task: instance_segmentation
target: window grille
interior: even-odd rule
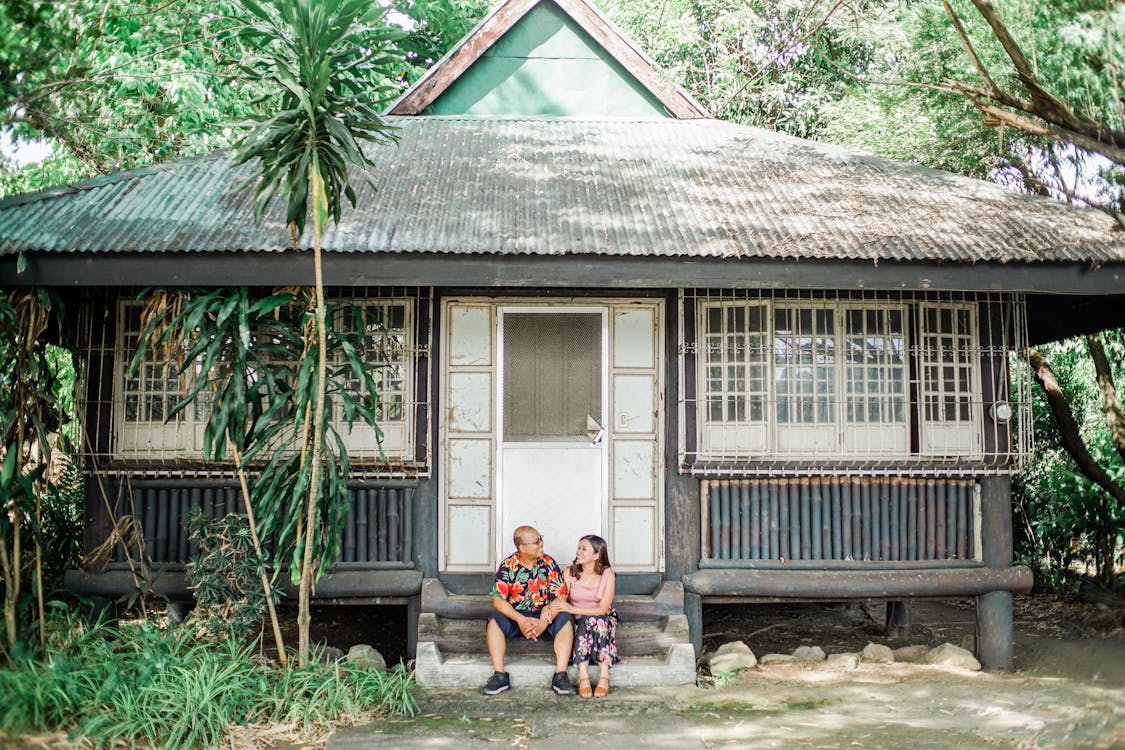
[[[783,292],[683,290],[680,299],[680,467],[700,475],[768,473],[788,467],[796,474],[865,470],[902,474],[904,468],[915,472],[1012,468],[1030,449],[1030,418],[1026,378],[1017,378],[1011,391],[1009,356],[1027,349],[1023,296],[969,293]],[[1015,419],[1008,419],[997,404],[1015,405]]]
[[[127,469],[138,476],[175,474],[226,475],[231,467],[203,461],[203,433],[208,411],[206,393],[195,403],[169,419],[170,410],[189,390],[193,373],[179,374],[174,365],[160,366],[161,357],[146,353],[133,377],[128,377],[128,367],[140,339],[142,302],[136,301],[136,289],[113,294],[90,293],[80,309],[77,353],[83,381],[83,412],[86,418],[87,452],[101,468]],[[430,411],[429,354],[431,338],[432,291],[418,288],[368,289],[331,289],[329,302],[348,301],[334,325],[354,331],[357,325],[365,325],[373,344],[362,354],[377,385],[376,420],[382,432],[382,440],[357,416],[349,428],[342,400],[329,393],[330,419],[347,446],[355,476],[425,476],[429,463],[428,423]],[[343,388],[356,392],[360,379],[340,361],[329,361],[331,377]]]

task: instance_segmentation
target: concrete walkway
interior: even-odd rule
[[[556,696],[548,690],[546,673],[539,685],[517,685],[509,692],[489,698],[467,689],[419,690],[421,714],[411,719],[395,718],[340,730],[328,741],[327,750],[411,750],[415,748],[521,748],[545,750],[675,749],[735,747],[803,749],[853,747],[922,750],[946,750],[950,748],[1125,748],[1125,683],[1119,671],[1073,678],[1041,674],[995,675],[894,663],[842,671],[824,667],[774,666],[746,671],[730,682],[708,688],[619,688],[600,701]]]

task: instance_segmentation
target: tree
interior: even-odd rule
[[[58,6],[38,0],[11,0],[0,6],[0,129],[23,141],[45,140],[54,146],[52,156],[42,163],[22,168],[0,163],[0,196],[42,189],[110,171],[228,148],[243,133],[236,125],[262,113],[265,91],[253,80],[240,75],[238,65],[253,51],[242,31],[251,21],[236,0],[75,0]],[[368,72],[374,83],[401,86],[416,79],[485,13],[490,0],[400,0],[390,4],[408,31],[390,44],[398,63]]]
[[[211,150],[228,145],[235,134],[231,124],[252,114],[259,93],[231,75],[235,63],[245,52],[236,31],[245,25],[232,2],[129,0],[80,0],[60,6],[33,0],[11,0],[0,9],[0,124],[22,139],[45,138],[56,144],[64,178],[79,173],[92,174]]]
[[[29,531],[34,553],[30,576],[37,612],[33,620],[41,624],[44,619],[43,503],[49,490],[47,473],[52,451],[49,433],[57,429],[61,418],[58,409],[59,368],[52,362],[45,334],[51,323],[52,315],[61,316],[60,306],[45,290],[23,290],[10,295],[0,294],[0,324],[12,337],[0,341],[0,573],[3,577],[5,650],[9,659],[13,658],[21,633],[19,610],[26,564],[22,556],[25,533]],[[40,647],[45,646],[43,630],[39,628]]]
[[[1014,129],[1025,138],[1045,143],[1044,151],[1057,157],[1061,146],[1081,156],[1082,152],[1099,154],[1114,165],[1100,169],[1102,180],[1119,185],[1125,161],[1125,110],[1122,106],[1120,72],[1124,59],[1115,41],[1125,34],[1125,6],[1086,2],[1064,3],[1062,8],[1039,3],[1028,9],[1026,23],[1011,5],[1001,8],[986,0],[968,0],[976,14],[977,37],[970,32],[965,11],[944,0],[943,7],[977,78],[963,76],[942,81],[940,89],[958,95],[980,115],[984,126]],[[1093,503],[1080,503],[1089,490],[1075,494],[1076,505],[1092,505],[1090,528],[1098,576],[1103,584],[1112,583],[1125,499],[1125,422],[1101,334],[1086,336],[1086,349],[1093,367],[1102,429],[1085,432],[1073,415],[1068,399],[1042,352],[1030,350],[1027,357],[1052,415],[1061,445],[1090,484],[1100,489]],[[1061,170],[1055,169],[1053,186],[1069,199],[1079,198],[1114,215],[1125,226],[1120,213],[1120,192],[1109,191],[1110,201],[1079,192],[1076,185],[1067,186]],[[1025,172],[1025,181],[1033,188],[1040,175]],[[987,58],[980,50],[983,43],[991,46],[992,56]]]
[[[314,318],[308,323],[316,338],[315,402],[306,422],[312,434],[310,451],[304,456],[300,471],[309,473],[307,502],[304,511],[304,534],[297,539],[302,555],[299,565],[299,662],[304,667],[309,657],[310,594],[322,504],[340,500],[326,495],[321,476],[327,456],[325,452],[328,328],[324,294],[321,238],[329,217],[339,223],[345,197],[354,207],[356,200],[349,167],[362,171],[374,165],[359,143],[390,143],[393,133],[380,116],[378,105],[391,99],[398,89],[371,77],[366,71],[391,67],[396,61],[389,44],[398,36],[382,22],[383,8],[366,0],[276,0],[260,5],[253,0],[240,0],[259,23],[242,32],[245,40],[257,53],[243,64],[245,78],[280,90],[274,113],[264,118],[238,145],[239,161],[257,160],[261,169],[256,188],[256,213],[260,216],[279,193],[286,198],[286,217],[296,245],[311,211],[315,282]]]
[[[1035,376],[1041,387],[1036,405],[1036,454],[1017,483],[1016,508],[1026,547],[1024,554],[1047,579],[1055,579],[1077,561],[1092,561],[1096,577],[1104,586],[1113,584],[1121,534],[1125,524],[1125,446],[1120,439],[1120,408],[1113,383],[1121,376],[1121,363],[1125,354],[1125,335],[1120,329],[1053,344],[1028,354]]]

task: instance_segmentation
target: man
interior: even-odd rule
[[[492,593],[493,611],[487,626],[487,645],[494,673],[481,690],[485,695],[496,695],[510,688],[510,678],[504,667],[507,639],[522,636],[530,640],[552,639],[556,664],[550,687],[561,696],[575,694],[567,673],[574,635],[573,622],[570,614],[557,612],[551,605],[556,599],[565,599],[567,591],[560,569],[554,560],[543,552],[543,536],[532,526],[519,526],[512,537],[517,550],[502,562],[498,568]]]

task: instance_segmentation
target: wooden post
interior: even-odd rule
[[[684,611],[688,621],[690,639],[697,657],[702,653],[702,595],[684,591]]]
[[[433,478],[420,480],[417,488],[413,494],[413,508],[406,511],[413,520],[408,525],[412,560],[425,578],[436,578],[438,574],[438,515],[437,480]]]
[[[1012,594],[1008,591],[994,591],[978,595],[976,612],[977,655],[985,671],[1010,671],[1013,667],[1013,627]],[[981,479],[982,530],[982,560],[990,569],[1008,569],[1013,563],[1013,538],[1011,520],[1010,478],[1006,476],[989,476]]]
[[[886,607],[885,636],[892,638],[898,638],[908,635],[912,622],[912,615],[911,600],[887,600]]]
[[[421,611],[421,595],[415,595],[409,597],[407,605],[407,654],[408,658],[415,658],[418,639],[418,627],[419,615]]]

